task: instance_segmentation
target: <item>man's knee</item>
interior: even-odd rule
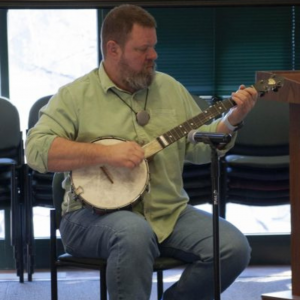
[[[135,216],[131,218],[129,217],[120,229],[114,235],[111,240],[111,245],[116,244],[132,254],[133,256],[146,255],[148,254],[154,257],[158,256],[159,254],[156,237],[152,229],[146,221],[142,218],[138,216]]]

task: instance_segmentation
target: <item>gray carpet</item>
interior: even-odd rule
[[[257,277],[259,276],[249,277],[244,276],[238,278],[236,282],[221,295],[221,300],[261,300],[261,294],[285,290],[289,290],[291,287],[291,281],[289,276],[279,275],[275,276],[271,276]],[[0,300],[50,300],[50,280],[36,280],[34,281],[21,284],[16,281],[0,281]],[[64,280],[60,280],[58,285],[59,291],[59,300],[99,300],[99,281],[95,279],[89,279],[79,278],[81,279]],[[165,283],[165,287],[171,285],[177,277],[177,275],[167,276]],[[154,278],[151,300],[156,300],[156,283]]]

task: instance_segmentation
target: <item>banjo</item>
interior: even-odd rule
[[[218,102],[194,117],[161,135],[147,144],[143,146],[145,153],[145,158],[140,165],[133,169],[103,165],[98,165],[86,167],[71,171],[71,191],[75,199],[81,201],[84,207],[89,208],[99,214],[104,214],[123,209],[129,209],[138,203],[144,193],[150,190],[150,174],[147,159],[153,156],[160,151],[187,135],[192,130],[197,129],[206,123],[226,112],[237,104],[230,98]],[[283,86],[284,78],[274,75],[267,80],[262,80],[258,82],[253,86],[262,96],[266,93],[271,90],[276,92],[279,88]],[[102,137],[92,142],[97,144],[110,145],[126,142],[126,140],[114,137]]]

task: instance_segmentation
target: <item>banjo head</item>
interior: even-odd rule
[[[149,170],[147,161],[145,159],[140,165],[133,169],[123,168],[105,165],[97,165],[74,170],[71,173],[71,183],[73,192],[78,199],[86,205],[91,207],[96,210],[105,211],[122,209],[134,204],[141,196],[145,191],[148,185],[149,179]],[[113,138],[102,138],[93,142],[96,143],[106,145],[112,145],[118,143],[127,142],[124,140]]]

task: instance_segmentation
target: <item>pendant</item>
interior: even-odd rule
[[[141,111],[137,113],[136,114],[136,118],[137,122],[140,126],[144,126],[145,125],[149,122],[150,118],[150,116],[148,112],[144,110]]]

